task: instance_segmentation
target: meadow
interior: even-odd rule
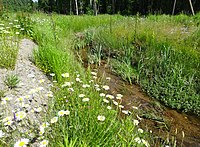
[[[154,138],[148,130],[143,130],[138,126],[140,119],[131,114],[136,112],[129,112],[129,110],[124,110],[121,104],[122,94],[111,95],[109,89],[109,76],[106,80],[98,76],[97,72],[89,66],[85,70],[83,63],[100,65],[103,61],[110,65],[113,72],[131,84],[135,83],[141,86],[144,91],[150,96],[172,108],[200,116],[200,80],[200,72],[199,68],[200,58],[200,29],[199,25],[200,15],[192,16],[181,15],[173,16],[161,15],[163,16],[156,16],[150,15],[146,17],[135,16],[131,17],[125,17],[118,15],[99,15],[98,17],[85,15],[81,16],[49,15],[40,13],[32,14],[27,14],[9,14],[9,18],[5,18],[1,20],[0,32],[2,45],[0,63],[2,68],[13,68],[16,59],[18,43],[7,43],[11,35],[18,42],[21,37],[28,37],[36,42],[39,48],[35,50],[33,62],[38,67],[51,79],[54,84],[52,88],[53,96],[52,100],[48,105],[48,111],[43,124],[36,124],[34,130],[31,134],[23,133],[13,137],[16,133],[10,133],[8,122],[16,120],[10,119],[5,119],[10,116],[1,116],[2,123],[0,127],[0,146],[25,146],[37,142],[42,146],[59,146],[63,147],[84,146],[154,146]],[[6,26],[16,22],[20,27],[20,31],[15,27],[8,28]],[[165,141],[159,146],[176,145],[174,142]],[[16,124],[28,121],[24,118],[15,122]],[[1,101],[7,101],[2,96]],[[10,58],[2,58],[10,56]],[[6,33],[8,31],[13,33]]]

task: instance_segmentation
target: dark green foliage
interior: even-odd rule
[[[16,11],[14,12],[19,11],[24,11],[28,12],[32,11],[33,7],[33,1],[31,0],[3,0],[3,4],[5,12],[6,11]]]
[[[145,0],[93,0],[78,0],[78,8],[79,14],[94,14],[95,8],[96,4],[97,5],[98,13],[101,14],[106,14],[104,13],[113,14],[132,15],[134,15],[138,13],[138,12],[143,15],[150,14],[148,13],[155,14],[172,14],[173,7],[174,1],[154,0],[149,1]],[[76,14],[76,11],[75,0],[40,0],[38,1],[39,9],[44,11],[47,12],[57,12],[63,14]],[[175,9],[175,14],[181,13],[183,12],[189,14],[191,14],[191,10],[190,5],[188,0],[186,0],[183,4],[183,0],[177,0],[176,6]],[[192,0],[193,8],[194,6],[194,11],[197,12],[200,10],[200,1],[198,0]]]

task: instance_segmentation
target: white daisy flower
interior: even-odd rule
[[[113,100],[113,104],[117,106],[119,105],[117,101]]]
[[[123,105],[119,105],[119,108],[124,108],[124,106]]]
[[[138,107],[134,106],[132,106],[132,108],[138,110]]]
[[[109,100],[105,99],[103,99],[103,102],[108,103],[109,103]]]
[[[14,144],[14,147],[26,147],[29,142],[29,139],[23,138],[21,139]]]
[[[97,76],[97,73],[96,72],[92,72],[90,73],[94,76]]]
[[[104,93],[100,93],[100,96],[103,97],[106,95]]]
[[[134,119],[133,122],[133,123],[136,127],[139,123],[139,121]]]
[[[11,126],[13,123],[13,121],[11,120],[8,121],[3,124],[6,126]]]
[[[129,112],[128,110],[122,110],[122,114],[123,113],[127,115]]]
[[[107,109],[111,110],[113,108],[111,106],[107,106]]]
[[[45,81],[45,79],[41,79],[40,81],[39,79],[39,83],[44,83]]]
[[[139,128],[138,131],[138,132],[143,133],[144,132],[143,129]]]
[[[105,90],[109,90],[110,89],[108,85],[104,85],[102,88]]]
[[[101,115],[98,115],[97,119],[100,121],[105,121],[105,116]]]
[[[13,99],[14,98],[8,97],[6,97],[1,100],[5,101],[9,101]]]
[[[67,78],[69,77],[69,73],[65,73],[61,74],[62,77]]]
[[[49,141],[48,140],[44,140],[40,142],[40,147],[46,147],[47,146]]]
[[[112,99],[114,99],[114,96],[109,94],[107,94],[106,97]]]
[[[91,99],[87,98],[83,98],[82,100],[83,102],[87,102]]]
[[[56,123],[58,121],[58,117],[53,117],[50,122],[52,123],[50,124]]]
[[[12,120],[12,117],[10,116],[7,117],[2,120],[3,123],[8,121]]]
[[[79,97],[82,98],[86,95],[83,94],[79,94]]]
[[[65,110],[62,110],[58,112],[59,117],[60,116],[69,115],[70,113],[70,111],[69,110],[63,111]]]
[[[16,113],[16,118],[17,120],[21,120],[25,118],[26,116],[26,112],[22,111],[20,111]]]

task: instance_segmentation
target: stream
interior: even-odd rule
[[[158,101],[146,95],[142,90],[139,85],[132,84],[131,85],[123,80],[118,76],[113,73],[110,66],[102,62],[100,66],[89,65],[92,69],[97,69],[98,76],[103,77],[110,77],[111,79],[108,85],[109,85],[111,94],[116,95],[114,94],[120,93],[124,96],[121,103],[124,107],[124,110],[128,110],[136,113],[131,113],[137,117],[141,118],[139,126],[143,129],[148,131],[152,130],[152,136],[154,136],[154,143],[153,141],[154,146],[159,146],[164,143],[168,140],[177,146],[188,147],[200,147],[200,119],[196,116],[189,115],[184,113],[178,112],[174,109],[168,108],[163,105]],[[87,67],[88,65],[86,64],[83,66]],[[138,106],[138,110],[134,109]]]

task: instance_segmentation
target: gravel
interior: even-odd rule
[[[0,69],[0,89],[4,91],[5,91],[5,97],[1,98],[0,105],[0,111],[2,118],[4,118],[8,116],[12,117],[14,122],[16,121],[15,114],[20,111],[25,111],[28,117],[24,119],[29,119],[31,123],[29,124],[41,124],[44,119],[45,121],[45,116],[47,108],[47,105],[50,100],[53,100],[52,92],[50,91],[52,84],[51,82],[42,71],[33,64],[30,59],[33,59],[33,49],[37,49],[37,45],[33,42],[32,41],[27,39],[23,39],[20,43],[20,47],[15,68],[14,70],[2,69]],[[20,80],[20,81],[16,88],[10,89],[4,84],[4,81],[7,75],[11,75],[9,74],[14,74],[18,76]],[[22,130],[27,132],[27,128],[19,128]],[[5,98],[9,98],[9,100],[5,100]]]

